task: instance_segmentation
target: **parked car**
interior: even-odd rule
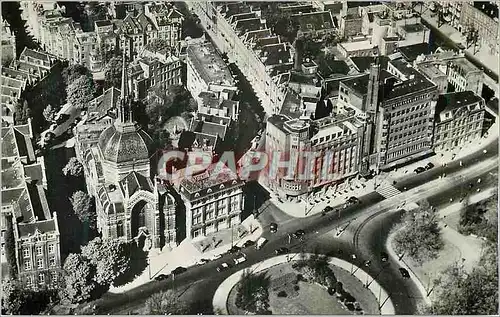
[[[172,274],[173,274],[177,275],[185,272],[188,270],[184,267],[179,267],[175,268],[172,272]]]
[[[201,259],[195,264],[198,265],[203,265],[211,261],[208,259]]]
[[[426,171],[427,170],[429,170],[433,168],[434,166],[434,164],[430,162],[425,166]]]
[[[246,261],[246,258],[244,254],[242,254],[242,255],[237,258],[236,258],[233,260],[235,264],[236,265],[237,265]]]
[[[160,281],[164,280],[168,278],[168,275],[164,274],[159,274],[159,275],[155,277],[155,278],[156,281]]]
[[[305,231],[301,229],[299,231],[298,229],[295,233],[299,238],[305,235]]]
[[[229,264],[228,264],[225,262],[223,263],[215,269],[219,272],[220,272],[227,270],[229,268]]]
[[[423,167],[418,167],[413,171],[417,174],[419,174],[425,171],[426,169]]]
[[[350,202],[352,204],[359,204],[360,202],[360,201],[357,197],[353,196],[352,196],[348,198],[348,202]]]
[[[228,250],[229,255],[230,254],[233,254],[238,252],[242,249],[241,248],[235,245],[236,246],[234,246]]]
[[[369,267],[371,265],[371,261],[370,260],[366,260],[365,262],[364,260],[364,265],[365,267]]]
[[[61,124],[67,121],[70,117],[70,115],[63,113],[59,115],[56,120],[56,124],[60,125]]]
[[[277,231],[278,225],[275,223],[271,223],[270,226],[270,232],[272,233],[276,233]]]
[[[389,257],[387,253],[383,252],[380,253],[382,262],[387,262]]]
[[[323,210],[324,213],[330,212],[330,211],[334,210],[334,208],[330,206],[326,206]]]
[[[255,242],[251,240],[247,240],[243,245],[243,247],[244,247],[246,248],[251,246],[255,244]]]
[[[259,250],[266,244],[268,240],[266,238],[262,237],[258,239],[255,246],[256,249]]]
[[[399,268],[399,270],[403,278],[408,279],[406,278],[410,278],[410,275],[407,269],[403,268]]]
[[[289,252],[289,250],[287,248],[281,247],[283,248],[279,248],[275,250],[275,254],[277,255],[290,253]]]
[[[218,259],[222,258],[223,255],[221,254],[217,254],[213,256],[209,259],[213,261]]]

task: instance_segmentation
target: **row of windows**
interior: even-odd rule
[[[429,145],[428,141],[413,145],[404,149],[391,153],[388,156],[389,159],[393,159],[401,156],[406,155],[422,148],[429,146]]]
[[[416,118],[428,115],[427,114],[427,111],[424,111],[417,114],[411,114],[411,115],[394,121],[393,124],[397,124],[413,120],[415,118]]]
[[[45,283],[45,274],[43,273],[39,273],[38,276],[38,284],[40,285],[44,285]],[[33,276],[27,276],[26,279],[26,283],[28,287],[30,287],[34,285],[34,281]],[[56,283],[58,280],[58,273],[56,272],[51,272],[51,281],[52,283]]]
[[[23,257],[25,258],[29,258],[31,254],[31,252],[30,248],[23,248]],[[43,247],[45,246],[36,246],[36,255],[38,256],[42,256],[43,254]],[[55,245],[53,244],[49,244],[48,247],[48,253],[50,254],[54,254],[55,252]]]
[[[396,133],[400,131],[404,131],[410,128],[421,125],[425,124],[427,120],[426,119],[423,119],[416,121],[400,127],[397,127],[390,129],[390,133]],[[429,121],[431,120],[430,118]]]
[[[471,123],[467,125],[451,125],[446,124],[443,126],[438,127],[437,130],[438,133],[449,130],[454,129],[452,130],[462,129],[473,130],[475,125],[475,129],[477,129],[481,126],[481,122],[477,122],[474,124],[475,123]]]
[[[416,110],[424,109],[425,108],[429,106],[429,101],[428,103],[422,104],[420,104],[416,106],[395,112],[392,112],[391,115],[392,118],[398,116],[412,112],[413,112]]]
[[[406,98],[402,101],[394,104],[392,105],[393,109],[407,104],[416,102],[417,101],[422,100],[426,98],[430,98],[432,94],[428,93],[427,94],[423,94],[416,97],[411,98]],[[408,109],[400,111],[399,110],[397,115],[405,113],[405,110],[407,114],[410,109],[409,107]],[[422,108],[423,107],[425,107],[429,105],[429,103],[424,104],[426,105],[418,105]],[[419,109],[421,109],[420,108],[416,108]]]
[[[43,258],[38,258],[37,260],[36,258],[37,268],[38,269],[44,269],[44,262]],[[25,270],[28,271],[32,269],[31,261],[29,260],[25,260],[24,265]],[[54,257],[50,257],[49,262],[49,266],[52,267],[56,266],[56,258]]]

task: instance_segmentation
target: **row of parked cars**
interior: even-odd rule
[[[434,166],[434,164],[430,162],[428,164],[423,167],[421,166],[416,168],[414,171],[416,174],[419,174],[428,170],[432,169]]]

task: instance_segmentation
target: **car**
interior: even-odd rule
[[[408,279],[406,278],[410,278],[410,275],[407,269],[400,267],[399,270],[403,278]]]
[[[360,201],[357,197],[353,196],[349,197],[347,201],[351,203],[352,204],[356,204],[360,203]]]
[[[168,275],[166,274],[159,274],[159,275],[155,277],[156,282],[157,281],[161,281],[164,280],[168,278]]]
[[[326,206],[323,210],[324,213],[330,212],[330,211],[334,210],[334,208],[330,206]]]
[[[270,226],[270,232],[273,233],[277,232],[278,225],[275,223],[271,223]]]
[[[230,265],[225,262],[223,263],[215,269],[219,272],[225,271],[225,270],[229,269]]]
[[[195,264],[198,265],[203,265],[211,261],[208,259],[201,259]]]
[[[223,255],[221,254],[217,254],[213,256],[209,259],[213,261],[218,259],[222,258]]]
[[[434,166],[434,164],[430,162],[425,166],[426,171],[427,170],[429,170],[433,168]]]
[[[275,252],[276,255],[285,254],[289,253],[289,250],[286,248],[283,247],[276,249]]]
[[[70,117],[70,115],[62,113],[62,114],[59,115],[56,120],[56,124],[60,125],[61,124],[67,121]]]
[[[380,253],[382,262],[387,262],[389,257],[387,253],[383,252]]]
[[[246,261],[246,257],[243,253],[240,257],[236,258],[233,260],[235,264],[236,265],[237,265]]]
[[[249,247],[255,244],[255,242],[251,240],[247,240],[243,245],[244,248]]]
[[[419,174],[425,171],[426,169],[423,167],[418,167],[413,171],[417,174]]]
[[[299,237],[303,237],[301,236],[305,235],[305,231],[301,229],[299,230],[298,230],[294,233]]]
[[[365,262],[364,260],[364,266],[369,267],[371,265],[371,261],[370,260],[366,260]]]
[[[292,232],[291,237],[295,239],[299,238],[299,235],[295,234],[297,233],[293,233]]]
[[[172,272],[172,274],[173,274],[177,275],[185,272],[188,270],[184,267],[179,267],[175,268]]]
[[[238,252],[242,249],[240,247],[236,246],[232,246],[228,251],[229,254],[233,254]]]
[[[262,249],[262,247],[266,244],[268,240],[266,238],[262,237],[260,237],[257,241],[255,245],[256,250],[258,250]]]

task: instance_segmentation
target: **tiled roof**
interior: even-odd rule
[[[21,237],[25,237],[29,235],[34,235],[37,230],[41,233],[48,233],[56,231],[56,227],[55,222],[52,218],[51,220],[40,221],[33,223],[22,223],[18,224],[18,226],[19,232]]]
[[[436,106],[436,114],[437,116],[440,112],[453,110],[479,102],[483,100],[480,96],[471,91],[463,91],[461,92],[456,92],[439,95],[438,100]]]
[[[268,66],[285,64],[288,63],[292,63],[292,57],[291,52],[284,43],[280,43],[282,44],[263,46],[260,55],[265,58],[264,64]]]
[[[103,92],[103,94],[97,97],[91,101],[89,106],[88,111],[87,121],[91,122],[92,121],[98,120],[102,118],[107,115],[108,115],[109,111],[115,108],[119,100],[120,96],[120,90],[112,87]]]
[[[191,123],[190,131],[195,132],[207,135],[214,136],[219,136],[219,138],[223,139],[225,138],[226,130],[227,129],[226,125],[222,125],[217,123],[201,121],[198,121],[193,119]]]
[[[319,12],[305,13],[292,16],[292,19],[296,21],[299,25],[300,31],[305,32],[309,32],[314,31],[331,29],[335,27],[330,11],[322,11],[324,12]]]
[[[128,191],[130,197],[139,190],[143,190],[151,192],[154,190],[152,186],[151,181],[141,174],[134,171],[130,173],[126,176],[119,182],[121,190],[123,195],[125,195],[125,189],[128,184]]]

